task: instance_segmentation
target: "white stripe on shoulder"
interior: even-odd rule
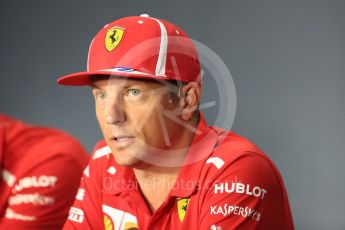
[[[109,146],[105,146],[105,147],[99,149],[95,151],[93,158],[94,159],[96,159],[107,155],[111,153],[111,150]]]
[[[1,175],[2,173],[2,178],[10,188],[11,187],[14,185],[16,179],[15,175],[10,172],[10,171],[4,169],[3,171],[2,169]]]
[[[205,162],[208,164],[212,163],[213,164],[218,168],[216,169],[220,169],[224,164],[224,162],[221,158],[217,157],[211,157]]]
[[[90,177],[89,165],[84,169],[83,173],[86,177]]]

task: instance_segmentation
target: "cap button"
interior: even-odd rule
[[[140,17],[151,17],[147,14],[141,14]]]

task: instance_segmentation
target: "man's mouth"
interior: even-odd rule
[[[134,136],[118,135],[120,136],[115,136],[111,137],[111,143],[117,147],[124,148],[125,148],[132,144],[135,138]]]

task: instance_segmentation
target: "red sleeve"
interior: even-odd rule
[[[78,186],[82,171],[82,165],[76,160],[64,154],[60,154],[48,158],[42,161],[34,162],[26,162],[26,165],[22,164],[16,166],[27,168],[20,175],[16,175],[16,182],[13,186],[8,198],[6,212],[0,223],[0,228],[3,229],[15,226],[15,229],[61,229],[64,222],[67,217],[68,210],[71,205]]]
[[[92,159],[95,157],[92,157],[89,162],[89,164],[84,171],[78,191],[73,204],[69,212],[68,218],[63,228],[64,229],[104,229],[103,220],[103,214],[101,208],[101,199],[102,189],[101,176],[102,174],[97,167],[98,159]]]
[[[210,230],[239,229],[293,229],[291,215],[284,186],[279,173],[269,160],[260,155],[253,153],[245,153],[230,163],[224,165],[219,169],[212,165],[212,169],[214,178],[209,178],[213,183],[205,194],[202,205],[200,215],[201,220],[200,225],[200,229]]]

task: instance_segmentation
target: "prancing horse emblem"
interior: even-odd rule
[[[105,46],[108,51],[111,51],[115,49],[119,44],[124,34],[124,29],[119,27],[116,27],[109,29],[106,34],[105,41]]]

